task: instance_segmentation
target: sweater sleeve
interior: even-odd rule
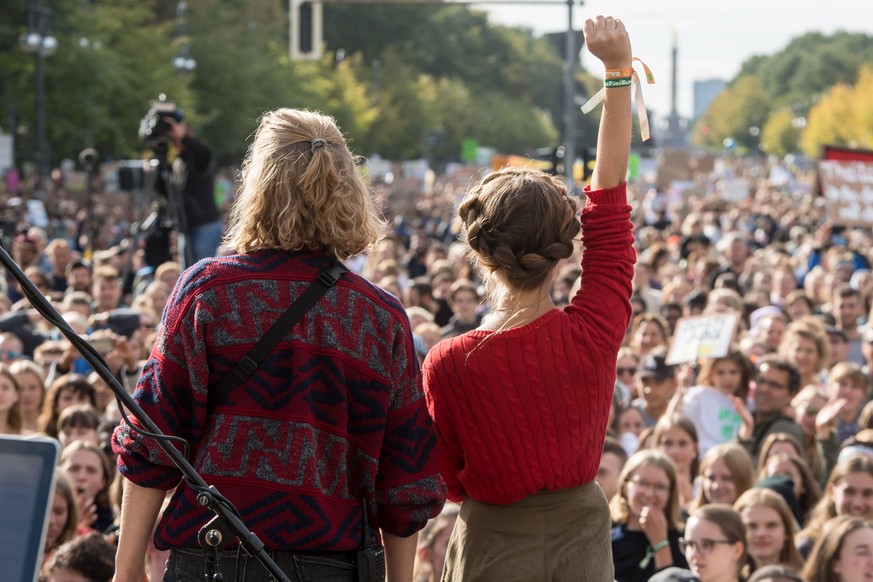
[[[623,339],[632,314],[630,300],[632,289],[633,266],[636,258],[633,246],[633,228],[630,218],[631,207],[627,203],[626,184],[622,183],[611,189],[587,192],[588,198],[582,214],[583,247],[581,285],[567,310],[569,314],[579,315],[594,338],[603,345],[613,347],[616,353]]]
[[[193,298],[193,294],[181,292],[183,282],[181,278],[169,300],[161,330],[150,357],[144,368],[134,393],[134,399],[164,434],[179,437],[188,442],[191,450],[190,462],[202,438],[206,419],[206,400],[209,371],[207,363],[202,321],[206,315]],[[123,476],[140,486],[168,490],[176,486],[182,478],[182,474],[155,441],[142,435],[123,421],[113,434],[113,450],[118,456],[118,469]],[[142,429],[141,423],[131,416],[130,420],[136,429]]]
[[[437,353],[432,349],[427,358],[423,374],[428,411],[435,424],[438,441],[439,461],[440,471],[447,487],[449,501],[456,502],[461,502],[468,496],[459,478],[460,473],[464,467],[464,460],[457,435],[452,424],[451,414],[443,411],[442,403],[438,395],[443,393],[438,386],[439,381],[431,363],[431,356]]]
[[[380,456],[376,487],[376,499],[378,506],[378,526],[392,535],[406,537],[423,528],[427,520],[439,514],[446,499],[445,485],[439,473],[436,436],[423,394],[420,371],[408,324],[398,322],[394,341],[394,361],[392,367],[392,393],[389,400],[384,439]]]

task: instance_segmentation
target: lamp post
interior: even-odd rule
[[[568,12],[568,25],[565,43],[564,100],[564,171],[567,183],[572,191],[574,187],[574,177],[576,130],[575,116],[579,113],[575,105],[575,73],[577,53],[579,49],[576,47],[575,36],[573,29],[573,8],[574,0],[567,0]]]
[[[187,22],[187,2],[183,1],[178,2],[176,12],[176,24],[175,35],[178,45],[178,50],[176,55],[172,61],[174,68],[181,73],[189,73],[196,69],[197,64],[191,53],[191,46]]]
[[[19,40],[20,48],[25,52],[35,54],[36,102],[36,144],[35,153],[37,169],[37,190],[41,191],[44,185],[44,180],[48,174],[47,167],[47,156],[45,140],[45,93],[43,63],[44,58],[53,54],[57,48],[58,43],[56,38],[50,35],[52,12],[48,7],[29,2],[27,7],[28,23],[27,32],[22,34]]]

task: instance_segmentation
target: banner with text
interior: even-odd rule
[[[689,317],[678,320],[667,357],[667,363],[671,365],[694,362],[699,358],[718,358],[727,355],[739,320],[739,314],[734,312],[711,315]]]
[[[828,216],[833,223],[850,226],[873,226],[873,163],[854,161],[820,161],[819,166],[819,178],[822,193],[825,198]]]

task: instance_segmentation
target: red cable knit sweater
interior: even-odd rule
[[[567,308],[555,309],[527,325],[499,332],[476,330],[437,344],[430,352],[423,367],[427,403],[437,431],[441,472],[448,486],[450,500],[460,501],[469,496],[484,503],[509,504],[541,490],[558,490],[587,483],[595,477],[601,455],[615,379],[615,361],[632,313],[629,301],[634,260],[633,236],[624,183],[612,189],[589,192],[582,218],[584,248],[581,287]]]

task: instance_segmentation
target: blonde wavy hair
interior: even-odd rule
[[[264,114],[241,171],[241,187],[230,214],[224,244],[240,253],[266,249],[297,250],[306,248],[322,250],[339,259],[345,259],[372,247],[383,236],[385,225],[357,168],[357,158],[349,149],[333,118],[312,111],[283,108]]]

